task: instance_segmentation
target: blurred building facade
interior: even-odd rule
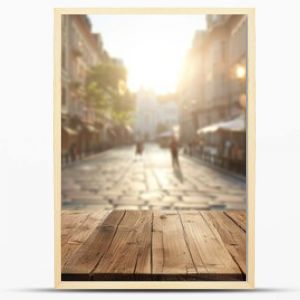
[[[62,149],[67,155],[71,152],[76,152],[80,156],[84,153],[91,151],[95,146],[99,138],[99,133],[96,127],[97,120],[96,117],[96,109],[89,103],[85,99],[85,82],[88,70],[92,67],[100,64],[104,56],[101,38],[99,34],[92,33],[91,23],[86,15],[62,15],[62,34],[61,73],[61,96],[62,100],[61,104],[62,120]]]
[[[156,138],[159,133],[159,128],[161,128],[161,131],[171,131],[174,126],[178,125],[179,119],[179,115],[178,106],[174,98],[168,96],[168,98],[163,101],[159,100],[153,91],[141,88],[138,92],[136,98],[136,108],[135,117],[134,134],[136,140],[152,141],[156,139]]]
[[[174,101],[167,101],[165,102],[158,102],[158,122],[157,127],[159,123],[160,124],[164,125],[167,129],[167,130],[171,131],[174,127],[178,125],[179,119],[179,115],[178,106],[176,102]]]
[[[91,25],[87,16],[83,15],[64,15],[62,18],[62,87],[64,98],[62,95],[62,113],[72,116],[76,116],[87,122],[94,122],[95,116],[93,108],[87,106],[84,100],[84,86],[87,72],[91,67],[101,63],[103,52],[101,39],[100,35],[91,33]]]
[[[141,88],[138,92],[136,98],[136,104],[135,127],[135,138],[138,140],[154,140],[155,136],[156,125],[158,121],[157,110],[157,102],[155,94],[153,91],[148,90]]]
[[[88,72],[91,68],[109,60],[111,63],[119,65],[124,63],[120,60],[110,57],[108,53],[104,50],[101,35],[93,33],[91,23],[87,15],[62,15],[61,62],[61,118],[62,140],[62,157],[64,161],[74,160],[95,151],[112,146],[115,140],[118,140],[117,131],[123,136],[127,138],[130,133],[130,128],[116,124],[112,121],[111,117],[103,112],[101,114],[91,102],[86,100],[86,81]]]
[[[247,17],[243,15],[207,15],[207,30],[196,32],[192,47],[187,56],[182,75],[178,89],[180,110],[180,124],[181,138],[184,143],[188,143],[194,140],[197,130],[211,124],[232,119],[244,112],[241,103],[241,97],[245,98],[246,92],[247,49]],[[237,71],[243,72],[243,69],[245,74],[237,74]]]
[[[182,74],[183,75],[180,81],[178,94],[180,110],[180,132],[185,142],[192,140],[196,133],[198,126],[198,111],[196,110],[196,106],[200,106],[204,107],[204,92],[208,90],[209,86],[205,84],[204,76],[205,68],[204,64],[205,60],[204,54],[206,39],[206,31],[198,31],[195,35],[192,46],[187,55]]]

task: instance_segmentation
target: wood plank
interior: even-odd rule
[[[246,236],[245,232],[230,219],[225,213],[221,212],[211,211],[201,212],[201,214],[207,222],[212,230],[213,231],[217,231],[229,252],[235,261],[239,266],[245,277],[246,271]],[[217,234],[214,235],[218,236]]]
[[[116,211],[111,212],[101,225],[94,229],[88,238],[80,247],[69,259],[67,263],[63,266],[62,273],[62,280],[90,280],[92,271],[97,265],[106,251],[109,247],[117,230],[118,226],[125,214],[125,211]]]
[[[157,211],[156,210],[153,214],[153,225],[152,246],[152,273],[161,274],[163,273],[164,260],[163,237],[163,225],[162,221],[163,215],[161,214]]]
[[[138,251],[138,255],[137,257],[135,273],[140,274],[151,273],[152,265],[151,266],[152,259],[151,254],[152,256],[152,236],[153,216],[153,212],[151,211],[143,211],[144,216],[145,214],[144,224],[141,225],[141,228],[140,233],[137,237]]]
[[[176,212],[171,212],[155,211],[153,221],[153,242],[152,246],[153,256],[153,273],[156,274],[184,275],[189,274],[196,274],[197,272],[186,244],[185,242],[183,229],[181,223],[179,216]]]
[[[222,241],[220,237],[216,237],[217,232],[212,231],[201,215],[196,211],[192,212],[179,212],[184,230],[185,234],[185,238],[198,273],[200,274],[199,279],[214,280],[242,280],[243,278],[242,274],[239,268],[232,258]]]
[[[62,258],[65,263],[62,267],[62,280],[244,280],[246,272],[246,235],[238,221],[243,223],[246,218],[245,212],[195,211],[113,211],[105,218],[106,211],[99,210],[92,213],[63,212],[62,217],[62,232],[65,240],[62,246]]]
[[[73,213],[68,213],[64,214],[61,218],[61,243],[62,247],[66,244],[73,232],[76,232],[77,228],[86,220],[89,214],[90,213],[75,213],[71,212]]]
[[[228,211],[224,213],[230,218],[245,232],[246,232],[246,211]]]
[[[134,274],[147,274],[151,273],[151,246],[152,224],[152,211],[127,211],[122,221],[119,225],[113,241],[96,268],[93,273],[93,278],[96,280],[106,279],[108,275],[114,278],[118,278],[118,274],[122,274],[124,279],[126,278],[130,279],[134,278]]]
[[[110,212],[105,210],[101,210],[90,214],[84,222],[80,223],[80,225],[73,231],[68,240],[64,245],[62,248],[62,255],[61,253],[62,260],[62,264],[60,265],[64,266],[70,256],[73,255],[86,240],[96,227],[102,223],[105,218],[109,213]]]

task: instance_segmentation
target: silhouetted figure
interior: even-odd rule
[[[76,145],[73,143],[70,148],[70,154],[71,160],[73,163],[76,159]]]
[[[172,161],[173,168],[175,166],[179,167],[178,152],[178,143],[177,139],[173,136],[171,140],[169,145],[171,153]]]
[[[138,141],[136,144],[136,155],[140,155],[141,156],[143,154],[144,146],[142,141]]]
[[[192,141],[189,143],[189,155],[193,156],[194,152],[194,145]]]

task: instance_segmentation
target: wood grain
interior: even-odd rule
[[[230,219],[225,213],[212,211],[205,213],[201,212],[201,214],[210,226],[212,230],[219,234],[219,235],[233,259],[237,264],[243,273],[246,274],[246,236],[245,232]]]
[[[102,274],[134,274],[135,272],[143,274],[144,273],[151,273],[151,233],[152,213],[148,211],[129,211],[131,212],[126,212],[124,217],[119,225],[113,241],[96,268],[93,273],[95,280],[103,277]]]
[[[61,237],[61,243],[62,247],[65,245],[73,233],[77,231],[78,227],[88,218],[89,213],[80,213],[76,212],[78,213],[72,213],[64,215],[63,215],[61,224],[62,228]]]
[[[239,268],[232,259],[222,240],[218,237],[218,233],[210,228],[207,223],[199,213],[181,213],[180,214],[185,233],[185,238],[190,250],[190,252],[199,274],[203,274],[203,278],[215,278],[231,280],[237,279],[242,280],[242,274]]]
[[[246,232],[246,212],[244,211],[229,211],[224,213],[230,218],[245,232]]]
[[[118,225],[126,213],[123,211],[112,211],[100,226],[97,227],[88,238],[80,247],[69,259],[67,263],[63,266],[62,275],[63,280],[70,280],[74,279],[87,280],[91,280],[92,272],[96,267],[99,261],[105,253],[109,247],[112,241],[118,226]]]
[[[97,211],[94,213],[90,213],[86,219],[85,220],[85,221],[76,226],[76,230],[72,230],[74,231],[69,235],[69,239],[66,241],[62,247],[62,265],[63,267],[66,263],[69,257],[73,255],[86,240],[96,227],[102,223],[104,219],[109,213],[109,211],[104,210],[102,211]]]
[[[184,239],[184,234],[179,215],[175,212],[154,212],[153,227],[153,273],[164,274],[188,274],[197,273],[197,272]]]
[[[115,211],[109,212],[100,210],[92,213],[85,213],[63,212],[62,217],[62,280],[194,280],[237,281],[246,280],[246,213],[239,211],[174,211]]]

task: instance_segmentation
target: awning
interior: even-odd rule
[[[125,127],[128,133],[133,133],[133,129],[128,125],[126,126]]]
[[[241,115],[235,119],[232,120],[224,123],[220,126],[220,129],[231,131],[239,132],[244,131],[245,131],[245,116],[243,115]]]
[[[245,116],[243,115],[241,115],[236,118],[232,120],[224,122],[222,122],[207,126],[203,128],[198,129],[197,134],[203,134],[211,132],[215,132],[219,130],[222,130],[236,132],[240,132],[245,131]]]
[[[211,132],[215,132],[219,129],[219,125],[222,123],[218,123],[216,124],[215,124],[208,126],[198,129],[197,134],[203,134]]]
[[[77,135],[77,131],[68,127],[63,127],[63,131],[64,131],[68,134],[73,136]]]
[[[85,127],[87,131],[91,132],[92,133],[97,133],[98,132],[96,128],[94,126],[90,125],[86,125]]]

